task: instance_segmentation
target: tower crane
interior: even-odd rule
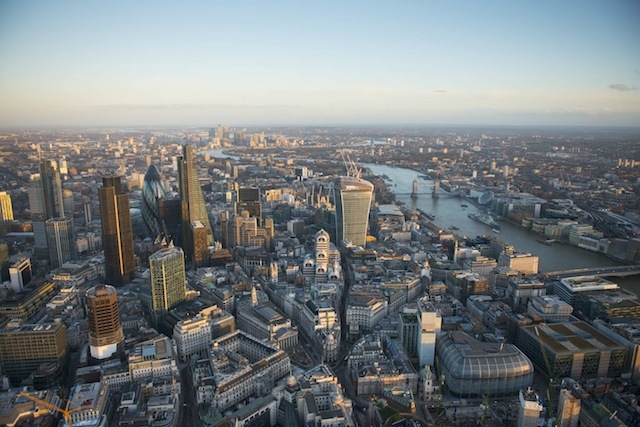
[[[63,416],[65,420],[69,425],[69,427],[73,427],[72,418],[72,413],[88,408],[89,406],[85,405],[71,410],[68,409],[72,401],[68,400],[65,408],[60,407],[44,400],[36,397],[24,392],[17,393],[21,396],[41,405],[48,409],[53,410],[59,412]]]
[[[556,373],[552,372],[550,364],[547,353],[540,336],[539,331],[537,326],[535,326],[534,329],[536,333],[543,357],[549,376],[549,384],[546,391],[547,403],[547,419],[551,416],[556,416],[553,413],[553,402],[551,396],[551,388],[555,382],[555,374]]]

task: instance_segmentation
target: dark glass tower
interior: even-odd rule
[[[51,268],[54,269],[61,267],[64,263],[77,259],[77,255],[74,231],[72,218],[53,218],[47,220],[45,224],[50,257]]]
[[[191,243],[193,239],[190,231],[191,223],[199,220],[206,229],[207,245],[213,245],[214,239],[212,228],[207,212],[194,160],[193,152],[193,148],[187,144],[183,148],[183,156],[179,159],[178,164],[179,181],[182,212],[181,224],[182,242],[183,249],[188,252],[193,245]],[[192,253],[187,253],[187,257],[191,257]]]
[[[128,193],[123,193],[119,176],[103,177],[103,185],[99,190],[99,196],[102,231],[102,239],[105,257],[105,280],[108,285],[121,286],[130,281],[130,276],[135,267],[134,258],[132,228]]]

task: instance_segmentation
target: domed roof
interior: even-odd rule
[[[161,181],[161,176],[159,171],[157,168],[154,164],[150,164],[145,174],[145,178],[144,179],[145,181],[150,180]]]
[[[287,386],[293,388],[297,386],[297,381],[295,377],[291,374],[287,380]]]

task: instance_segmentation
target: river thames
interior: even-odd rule
[[[622,264],[604,255],[585,250],[569,245],[556,243],[547,245],[537,241],[541,236],[502,220],[500,234],[493,233],[491,227],[467,217],[469,213],[480,212],[472,203],[456,196],[442,195],[435,199],[431,194],[433,181],[422,179],[418,172],[408,169],[383,165],[366,163],[362,164],[376,175],[388,177],[387,184],[396,196],[397,201],[435,215],[433,223],[440,227],[448,229],[459,235],[474,237],[478,235],[492,235],[514,246],[518,252],[530,252],[539,257],[539,267],[541,272],[546,272],[587,267],[616,266]],[[628,289],[640,294],[640,275],[626,278],[613,278],[616,282]],[[205,150],[201,153],[209,153],[212,157],[237,159],[239,157],[223,154],[222,149]],[[410,195],[414,179],[425,185],[420,187],[418,197],[414,199]],[[455,226],[459,230],[451,230],[451,226]]]

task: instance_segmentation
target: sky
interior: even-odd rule
[[[38,1],[0,0],[0,127],[52,126],[211,126],[219,123],[230,126],[275,125],[428,125],[432,124],[640,126],[640,1],[543,0],[339,1],[308,2],[304,1]]]

